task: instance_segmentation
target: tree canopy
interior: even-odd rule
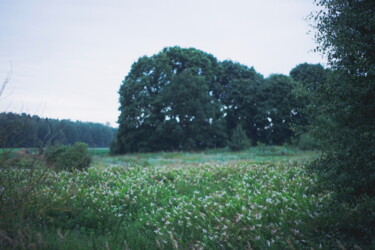
[[[98,123],[82,122],[75,122],[68,120],[62,120],[43,118],[36,116],[31,116],[24,113],[20,114],[10,113],[0,113],[0,140],[3,144],[0,147],[5,147],[9,148],[16,147],[38,147],[47,145],[66,144],[73,144],[76,142],[83,142],[87,144],[91,147],[108,147],[113,138],[115,133],[115,129]]]
[[[319,44],[318,49],[327,55],[332,69],[332,73],[320,88],[313,91],[313,102],[316,108],[315,112],[320,119],[316,121],[313,127],[315,134],[320,140],[324,147],[324,158],[315,164],[315,169],[320,173],[326,184],[338,191],[344,197],[351,199],[362,194],[375,196],[375,63],[375,21],[374,17],[375,7],[375,2],[368,0],[357,1],[349,0],[322,0],[317,3],[326,9],[315,16],[317,33],[316,37]]]
[[[347,238],[353,238],[370,248],[374,246],[375,222],[374,210],[375,204],[375,46],[375,0],[317,0],[317,4],[321,6],[323,10],[313,15],[316,26],[316,38],[319,44],[317,49],[327,55],[331,70],[323,84],[311,85],[317,88],[310,88],[311,109],[315,118],[310,127],[314,136],[319,139],[323,154],[321,158],[310,164],[310,169],[316,172],[320,178],[319,182],[324,189],[332,191],[332,206],[325,210],[330,212],[330,217],[336,218],[334,224],[328,221],[326,227],[335,232],[343,232]],[[337,218],[336,214],[340,214],[344,206],[348,212],[345,218]]]
[[[191,150],[229,146],[230,140],[234,130],[239,126],[244,130],[247,136],[254,144],[258,141],[271,144],[281,144],[289,140],[293,134],[290,127],[295,108],[296,100],[292,94],[292,89],[294,85],[292,78],[283,75],[273,76],[266,79],[252,68],[228,60],[220,62],[211,54],[192,48],[169,47],[150,57],[145,56],[140,58],[133,64],[129,73],[125,78],[120,88],[120,104],[119,129],[116,138],[111,147],[111,153],[118,154],[129,152],[171,150]]]
[[[317,107],[322,103],[318,101],[318,97],[320,90],[324,87],[331,72],[331,70],[326,68],[319,64],[314,64],[302,63],[293,68],[290,72],[290,76],[295,82],[296,86],[294,90],[294,96],[298,99],[297,103],[298,103],[296,110],[298,119],[295,124],[297,129],[299,133],[305,133],[311,128],[311,124],[318,119],[323,119],[322,117],[316,118],[320,115],[318,110],[321,109]]]
[[[212,96],[215,89],[215,83],[217,61],[212,55],[193,49],[183,49],[175,47],[165,49],[160,53],[151,57],[143,57],[133,64],[130,72],[126,77],[120,89],[120,104],[119,131],[115,142],[116,152],[127,152],[184,149],[202,148],[216,145],[216,137],[220,136],[216,131],[217,121],[220,107],[213,100]]]

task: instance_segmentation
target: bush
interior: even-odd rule
[[[0,249],[28,249],[38,241],[37,234],[32,231],[31,227],[34,222],[40,222],[40,218],[46,214],[43,212],[49,210],[53,204],[49,198],[47,203],[41,202],[40,197],[41,190],[46,185],[47,177],[46,171],[41,166],[39,162],[32,158],[22,157],[11,157],[9,151],[0,152],[0,241]],[[49,195],[49,190],[42,194]],[[38,209],[36,207],[40,205]]]
[[[83,143],[76,143],[71,146],[62,145],[56,146],[52,146],[47,148],[45,154],[46,161],[48,165],[53,167],[58,170],[75,170],[73,169],[82,170],[87,169],[91,161],[91,156],[89,155],[88,148],[87,144]]]
[[[298,141],[298,148],[302,150],[311,150],[318,149],[319,146],[317,141],[309,134],[307,133],[303,133],[305,134],[301,134]]]
[[[251,144],[249,139],[246,134],[241,125],[238,125],[234,130],[232,135],[230,139],[229,146],[232,151],[237,151],[242,150],[248,148]]]

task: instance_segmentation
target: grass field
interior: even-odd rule
[[[317,228],[321,219],[320,209],[330,197],[329,193],[314,189],[315,177],[305,171],[303,164],[317,156],[312,152],[305,152],[283,147],[259,147],[239,152],[230,152],[226,150],[215,150],[185,153],[180,152],[162,153],[135,154],[113,157],[107,155],[109,149],[90,149],[94,159],[91,166],[86,172],[59,172],[37,167],[31,170],[27,168],[1,169],[1,181],[8,183],[7,190],[2,190],[1,216],[2,226],[2,246],[48,249],[244,249],[281,249],[328,248],[333,241],[337,248],[336,238],[320,233]]]

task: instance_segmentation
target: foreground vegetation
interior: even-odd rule
[[[54,171],[24,160],[8,159],[6,168],[3,158],[0,179],[1,186],[0,221],[0,248],[83,249],[101,248],[114,249],[149,249],[252,248],[258,249],[267,248],[275,249],[324,248],[355,243],[347,242],[341,235],[329,235],[319,229],[321,220],[325,220],[322,209],[329,201],[331,193],[314,189],[316,180],[315,176],[308,174],[303,166],[306,161],[315,157],[313,152],[303,152],[281,147],[260,147],[234,153],[223,150],[214,150],[197,153],[174,153],[134,154],[115,157],[103,156],[105,151],[101,149],[93,150],[94,158],[92,165],[87,171]]]

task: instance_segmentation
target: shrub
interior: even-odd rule
[[[34,222],[39,220],[50,207],[51,202],[49,198],[47,203],[41,203],[39,198],[40,190],[45,186],[47,179],[46,170],[41,168],[40,162],[36,161],[32,158],[22,157],[11,157],[8,151],[0,152],[1,156],[0,165],[0,249],[28,249],[37,242],[37,234],[30,229]],[[47,197],[50,192],[44,192]],[[37,204],[41,206],[38,209]]]
[[[302,134],[301,134],[298,141],[298,147],[302,150],[310,150],[317,149],[319,147],[318,143],[310,134],[306,133]]]
[[[70,170],[70,171],[75,169],[79,170],[83,170],[87,168],[91,161],[91,157],[89,154],[87,144],[78,142],[71,146],[62,145],[56,146],[52,146],[47,148],[45,154],[46,161],[48,165],[53,167],[58,170]]]
[[[230,139],[229,146],[232,151],[237,151],[242,150],[248,148],[251,144],[249,139],[246,134],[241,125],[238,125],[234,130],[232,135]]]

